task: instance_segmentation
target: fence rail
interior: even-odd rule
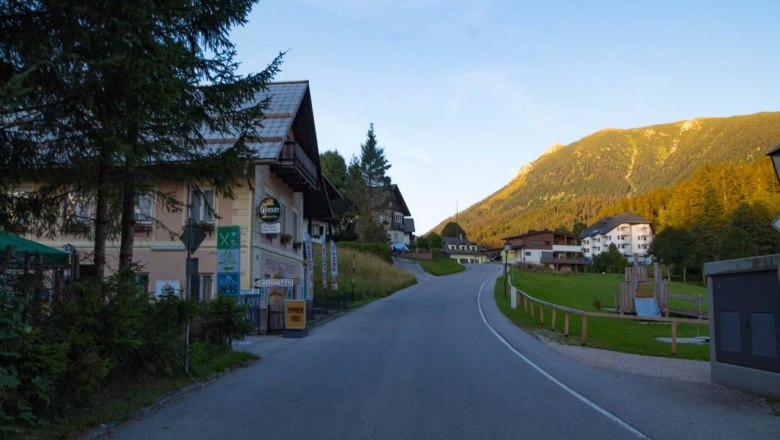
[[[650,321],[671,323],[671,350],[672,354],[676,354],[677,350],[677,324],[701,324],[706,322],[700,319],[684,318],[656,317],[642,317],[633,315],[617,314],[612,314],[586,311],[565,307],[535,298],[520,290],[513,286],[511,295],[518,295],[523,309],[527,314],[530,310],[531,318],[535,320],[536,308],[538,311],[540,325],[544,325],[544,307],[551,308],[551,330],[556,332],[556,324],[557,312],[563,312],[564,316],[564,336],[569,337],[570,319],[570,315],[576,315],[581,317],[581,345],[587,345],[587,328],[588,318],[625,319],[639,321]]]

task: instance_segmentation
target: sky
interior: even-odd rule
[[[438,0],[260,0],[243,26],[231,30],[241,74],[262,71],[279,52],[287,51],[276,81],[309,80],[320,153],[336,150],[348,161],[359,154],[370,124],[374,122],[376,138],[391,166],[388,174],[400,189],[421,235],[449,217],[492,194],[508,183],[522,166],[535,160],[554,144],[567,145],[603,128],[631,128],[710,116],[728,116],[780,110],[780,1],[621,0],[613,1]]]

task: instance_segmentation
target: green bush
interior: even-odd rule
[[[240,340],[252,331],[253,325],[247,318],[247,310],[246,306],[239,304],[233,299],[222,296],[218,296],[215,300],[201,305],[199,315],[193,323],[193,338],[210,342],[220,347],[230,348],[233,340]]]
[[[19,436],[27,429],[43,425],[41,416],[51,405],[55,380],[67,365],[66,351],[67,347],[63,344],[51,343],[46,341],[39,329],[34,328],[26,322],[25,315],[30,303],[30,297],[26,295],[18,297],[9,293],[0,291],[0,437],[6,438]]]

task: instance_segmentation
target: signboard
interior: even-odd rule
[[[779,231],[780,231],[780,216],[773,221],[773,227]]]
[[[322,274],[322,286],[323,290],[327,289],[327,259],[326,244],[327,242],[323,236],[321,248],[321,252]]]
[[[155,284],[155,295],[159,297],[166,295],[170,295],[179,296],[180,292],[180,280],[158,280]]]
[[[305,233],[304,238],[304,249],[306,257],[306,280],[305,287],[304,298],[308,300],[313,300],[314,279],[313,274],[314,267],[314,263],[312,249],[312,241],[310,235],[307,233]]]
[[[338,290],[338,257],[336,243],[332,240],[330,240],[330,255],[331,277],[332,290]]]
[[[260,223],[260,233],[263,234],[276,234],[281,233],[281,224],[279,223]]]
[[[267,197],[259,203],[257,210],[257,215],[259,219],[263,222],[268,223],[273,223],[278,221],[280,217],[281,213],[281,206],[278,200],[272,197]]]
[[[290,330],[306,330],[306,307],[305,300],[287,300],[285,303],[285,329]]]
[[[240,290],[240,226],[219,226],[217,229],[217,249],[216,256],[217,288],[217,294],[224,296],[238,297]]]
[[[294,279],[255,279],[255,288],[281,287],[294,287]]]

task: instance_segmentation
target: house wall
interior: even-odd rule
[[[614,243],[622,254],[628,258],[629,263],[633,263],[634,255],[638,255],[640,263],[647,263],[649,258],[648,250],[652,242],[652,229],[649,224],[645,223],[641,224],[631,224],[625,223],[618,226],[606,233],[582,240],[582,252],[588,257],[592,257],[608,250],[610,245]]]
[[[258,279],[273,278],[288,278],[294,280],[296,297],[302,292],[303,266],[302,247],[295,248],[293,242],[302,242],[304,233],[303,220],[303,193],[296,193],[273,174],[268,166],[258,165],[255,169],[255,180],[253,200],[252,206],[256,208],[265,197],[274,197],[284,206],[285,210],[282,232],[293,237],[287,245],[282,243],[280,237],[267,234],[260,234],[259,220],[253,215],[251,251],[251,267],[250,278],[253,282]],[[283,292],[272,290],[270,301],[275,301],[274,296],[282,295]]]

